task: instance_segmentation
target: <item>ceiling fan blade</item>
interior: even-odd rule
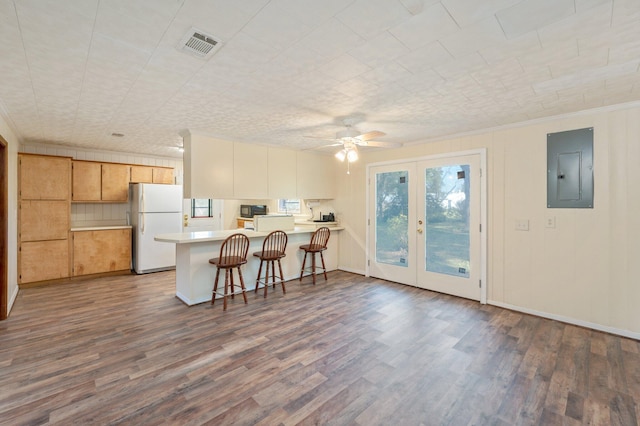
[[[386,133],[379,131],[374,131],[367,132],[360,135],[355,138],[364,141],[368,141],[375,138],[384,136],[387,134]]]
[[[369,141],[364,142],[360,145],[374,147],[391,148],[395,148],[400,147],[403,145],[401,143],[373,141],[369,140]]]

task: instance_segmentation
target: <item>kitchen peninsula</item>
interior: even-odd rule
[[[211,300],[216,267],[212,265],[207,260],[218,256],[222,242],[230,235],[238,232],[246,235],[251,240],[247,258],[248,262],[242,268],[244,281],[247,291],[255,289],[255,283],[260,261],[252,253],[261,251],[264,239],[270,232],[259,232],[241,229],[235,230],[195,232],[163,234],[155,236],[156,241],[176,244],[176,296],[186,304],[190,306]],[[293,229],[285,231],[288,236],[288,243],[286,251],[286,257],[282,259],[282,266],[285,280],[290,280],[299,277],[304,252],[299,249],[300,245],[307,244],[316,228],[312,226],[297,226]],[[332,233],[328,244],[328,248],[324,253],[325,264],[328,271],[337,269],[338,260],[338,232],[345,228],[337,226],[328,226]]]

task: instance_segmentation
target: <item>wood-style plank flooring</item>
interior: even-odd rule
[[[283,425],[307,424],[360,425],[529,425],[636,425],[640,416],[640,342],[419,289],[339,271],[312,287],[309,278],[288,282],[285,296],[280,288],[270,289],[267,299],[251,292],[248,306],[238,296],[224,313],[220,302],[187,307],[174,297],[174,272],[165,272],[139,276],[108,277],[21,291],[9,319],[0,323],[0,425],[76,424]]]

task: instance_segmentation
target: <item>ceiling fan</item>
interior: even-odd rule
[[[398,143],[374,141],[372,139],[385,136],[384,132],[375,130],[363,133],[353,128],[352,121],[345,118],[344,123],[346,129],[337,132],[334,139],[335,143],[324,146],[343,146],[335,155],[341,162],[346,160],[350,163],[358,160],[358,146],[365,147],[399,147],[402,145]]]

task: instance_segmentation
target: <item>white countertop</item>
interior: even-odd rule
[[[207,231],[165,234],[160,234],[155,236],[155,241],[179,244],[184,244],[215,241],[221,241],[235,233],[240,233],[245,235],[250,238],[265,238],[270,232],[258,232],[246,229],[231,229],[233,230],[213,231]],[[284,232],[289,235],[293,234],[312,233],[315,229],[308,226],[297,226],[292,230],[288,230]],[[333,226],[328,226],[331,231],[339,231],[344,229],[343,227]]]
[[[116,225],[114,226],[97,226],[85,227],[72,227],[70,230],[71,232],[88,231],[111,230],[120,229],[130,229],[133,227],[129,225]]]

